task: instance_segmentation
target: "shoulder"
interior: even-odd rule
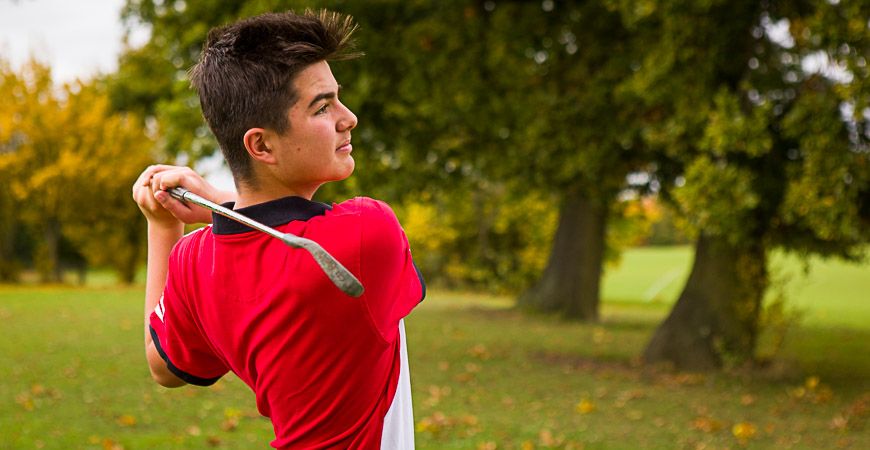
[[[395,218],[395,214],[390,206],[386,202],[368,197],[356,197],[333,205],[333,213],[338,214],[357,214],[363,216],[386,216]]]
[[[333,214],[352,214],[358,217],[362,232],[363,244],[380,245],[389,242],[402,241],[404,234],[398,219],[394,211],[386,202],[368,197],[356,197],[333,206]]]
[[[187,259],[195,256],[199,251],[204,242],[211,234],[211,225],[208,225],[192,231],[184,235],[175,245],[172,250],[171,259]]]
[[[393,228],[400,226],[398,219],[394,211],[386,202],[368,197],[355,197],[355,198],[333,205],[331,215],[352,215],[357,216],[362,223],[363,227],[369,229],[385,227],[385,226]]]

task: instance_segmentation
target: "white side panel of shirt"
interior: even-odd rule
[[[381,444],[381,450],[414,450],[414,425],[408,357],[404,323],[402,319],[399,323],[400,343],[400,371],[398,383],[392,403],[384,419]]]

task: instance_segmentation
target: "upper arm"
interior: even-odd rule
[[[181,379],[170,371],[165,360],[160,355],[154,343],[150,342],[146,349],[146,355],[152,378],[160,385],[171,388],[187,385],[185,381]]]
[[[396,332],[399,321],[410,313],[413,308],[422,301],[425,294],[425,286],[421,274],[414,265],[408,240],[394,213],[386,203],[369,200],[362,216],[361,275],[365,290],[364,298],[380,331],[389,339]]]
[[[205,386],[213,384],[229,370],[221,357],[220,359],[203,326],[203,319],[197,312],[195,299],[190,292],[196,292],[194,271],[196,256],[192,252],[194,235],[180,242],[172,252],[166,283],[162,297],[150,315],[147,330],[150,339],[146,348],[148,362],[154,379],[160,384],[177,386],[184,383]]]

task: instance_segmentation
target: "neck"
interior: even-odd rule
[[[307,200],[312,200],[317,189],[300,190],[294,189],[269,190],[257,189],[246,189],[239,186],[239,195],[233,208],[237,209],[287,197],[301,197]]]
[[[238,209],[273,200],[290,196],[300,197],[308,200],[312,199],[319,186],[304,187],[302,186],[290,186],[270,184],[260,184],[256,186],[252,186],[246,183],[239,183],[237,187],[238,191],[238,196],[234,208]]]

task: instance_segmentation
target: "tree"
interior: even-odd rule
[[[9,102],[10,115],[6,117],[3,140],[11,151],[3,156],[6,175],[9,175],[7,197],[19,213],[21,221],[35,231],[39,237],[34,260],[43,281],[61,282],[61,271],[58,254],[61,237],[61,213],[63,193],[72,191],[73,186],[71,180],[58,170],[59,165],[69,160],[62,160],[61,146],[64,139],[64,131],[61,125],[62,100],[53,93],[53,87],[49,68],[32,61],[24,67],[20,75],[12,72],[8,64],[4,65],[3,82],[4,96]]]
[[[333,69],[345,88],[342,98],[362,119],[354,135],[357,170],[348,182],[325,186],[317,196],[328,199],[365,193],[418,212],[413,206],[423,195],[432,200],[440,216],[459,229],[459,238],[445,243],[444,258],[428,258],[437,267],[457,267],[456,260],[468,269],[448,272],[455,284],[516,289],[528,284],[528,271],[521,268],[528,249],[541,247],[538,237],[549,232],[547,227],[534,228],[515,207],[501,207],[507,197],[521,204],[532,196],[549,202],[552,190],[531,196],[525,183],[509,186],[498,178],[511,169],[491,170],[504,160],[504,150],[522,137],[519,111],[533,109],[519,97],[510,100],[503,97],[510,77],[497,67],[498,57],[490,55],[490,45],[499,43],[488,35],[488,13],[480,2],[456,0],[447,2],[405,1],[380,1],[375,9],[370,2],[305,2],[306,7],[326,6],[352,15],[359,24],[357,39],[368,53],[364,58],[334,64]],[[218,24],[265,11],[302,10],[302,1],[267,1],[210,5],[207,12],[192,4],[182,9],[147,1],[127,2],[127,18],[149,24],[153,37],[143,48],[131,50],[122,60],[120,71],[113,81],[117,107],[151,114],[161,134],[182,137],[161,139],[166,158],[181,153],[196,155],[217,149],[204,127],[197,104],[183,77],[171,87],[153,77],[170,79],[195,63],[207,29]],[[509,230],[518,230],[529,239],[506,238]],[[518,47],[517,59],[529,66],[524,47]],[[508,17],[501,21],[499,33],[509,33]],[[530,71],[526,77],[538,77]]]
[[[80,83],[72,88],[75,92],[68,104],[70,119],[66,126],[68,130],[76,130],[76,146],[83,159],[72,169],[81,188],[75,194],[68,197],[70,215],[64,219],[63,233],[86,258],[90,264],[114,268],[121,281],[128,284],[133,282],[144,255],[145,241],[145,223],[137,206],[131,201],[130,189],[142,169],[154,161],[152,154],[154,142],[141,128],[141,120],[136,115],[113,112],[103,82],[97,81],[89,84]]]
[[[149,152],[152,142],[143,132],[138,119],[109,114],[108,100],[99,82],[85,83],[79,81],[59,87],[53,84],[49,67],[32,60],[17,74],[5,62],[0,67],[0,92],[7,100],[0,129],[0,142],[8,150],[0,154],[0,171],[4,176],[4,189],[0,190],[0,200],[7,202],[19,213],[20,223],[35,231],[38,237],[34,261],[44,281],[62,282],[62,268],[60,262],[61,243],[68,241],[93,264],[110,264],[118,269],[125,281],[131,281],[141,257],[144,230],[142,226],[130,226],[131,219],[139,213],[129,197],[129,189],[139,171],[152,160]]]
[[[763,298],[768,283],[767,258],[772,247],[858,259],[868,236],[866,198],[870,189],[867,138],[867,80],[868,30],[862,18],[867,18],[868,2],[762,2],[750,1],[647,2],[645,8],[622,5],[623,21],[650,44],[644,62],[628,85],[642,100],[645,143],[657,151],[656,175],[666,197],[690,225],[696,237],[696,254],[689,279],[669,316],[659,327],[643,353],[648,362],[668,362],[685,369],[710,369],[753,359]],[[832,77],[806,68],[807,60],[825,55],[831,65],[845,68],[849,77]]]
[[[491,109],[496,114],[508,113],[506,128],[512,139],[502,139],[501,148],[492,148],[486,162],[495,176],[514,176],[521,188],[550,193],[558,199],[559,219],[547,265],[540,279],[519,298],[521,305],[539,310],[558,312],[566,317],[595,321],[599,318],[600,282],[606,249],[606,232],[617,195],[625,186],[625,176],[641,165],[643,153],[632,107],[631,92],[620,91],[617,86],[631,74],[638,43],[623,25],[617,12],[600,2],[493,2],[487,25],[487,82],[498,86],[498,99]],[[484,88],[481,94],[484,98],[492,94]]]
[[[14,101],[5,101],[0,104],[0,179],[5,180],[0,185],[0,210],[8,212],[0,216],[0,281],[16,281],[21,267],[21,262],[15,250],[16,244],[22,233],[22,222],[18,213],[11,213],[19,211],[20,205],[10,187],[10,181],[20,176],[21,168],[16,162],[20,159],[19,148],[24,142],[24,135],[13,127],[17,112]],[[11,76],[11,69],[5,60],[0,60],[0,95],[11,99],[15,92],[20,90],[18,79]]]

